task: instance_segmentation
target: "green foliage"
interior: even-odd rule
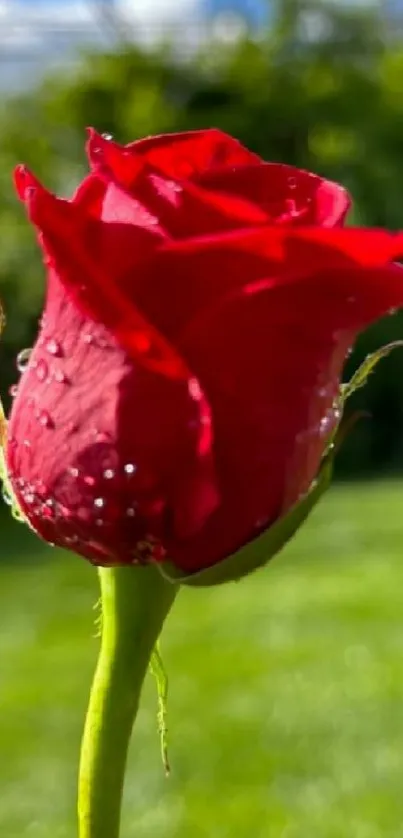
[[[16,378],[14,359],[18,350],[32,343],[43,296],[43,269],[34,236],[12,191],[11,172],[16,163],[24,161],[52,188],[69,196],[85,170],[83,147],[85,126],[93,125],[102,132],[109,132],[124,142],[147,134],[217,125],[236,136],[267,159],[283,161],[312,170],[345,183],[355,198],[354,222],[396,229],[403,226],[403,98],[400,93],[403,64],[403,44],[383,38],[379,21],[369,13],[342,12],[338,3],[279,1],[277,19],[271,30],[255,41],[247,37],[233,45],[211,42],[192,58],[179,60],[168,46],[151,52],[125,46],[113,53],[82,56],[74,70],[46,79],[36,90],[3,102],[0,108],[0,295],[6,306],[8,324],[0,348],[3,390]],[[355,397],[354,408],[369,410],[373,418],[354,434],[338,465],[350,471],[403,465],[402,425],[403,391],[403,353],[395,353],[370,380],[368,387]],[[363,337],[349,363],[349,375],[370,351],[403,335],[403,314],[383,320]],[[315,11],[317,39],[311,40],[306,13]]]

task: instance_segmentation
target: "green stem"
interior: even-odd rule
[[[146,567],[129,567],[101,568],[100,573],[102,604],[102,636],[100,653],[92,687],[82,744],[79,778],[78,810],[79,814],[79,838],[119,838],[121,804],[128,747],[138,708],[141,690],[151,656],[165,619],[174,601],[178,588],[164,580],[157,569],[151,565]]]

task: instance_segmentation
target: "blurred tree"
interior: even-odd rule
[[[68,196],[86,169],[82,147],[85,126],[90,124],[124,142],[143,135],[215,125],[231,133],[267,159],[282,161],[313,170],[346,184],[355,198],[354,222],[396,228],[403,227],[403,100],[401,89],[403,46],[395,42],[387,44],[379,17],[367,11],[346,11],[338,4],[285,0],[277,2],[272,29],[257,39],[246,37],[232,45],[213,40],[187,61],[167,45],[151,52],[126,43],[113,53],[84,55],[73,72],[46,79],[36,90],[4,101],[0,108],[0,224],[2,243],[0,251],[0,290],[8,315],[8,326],[0,346],[3,388],[16,379],[14,359],[19,349],[32,343],[43,292],[43,272],[33,235],[13,194],[10,172],[23,159],[52,188]],[[340,458],[339,467],[343,474],[367,474],[374,468],[403,468],[403,352],[388,358],[357,398],[357,405],[371,411],[372,419],[355,431]],[[348,373],[367,352],[381,343],[403,334],[403,314],[384,319],[362,337],[348,365]]]

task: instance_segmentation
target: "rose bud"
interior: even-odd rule
[[[100,566],[166,560],[187,574],[215,565],[267,530],[306,493],[317,473],[326,444],[338,420],[336,404],[344,359],[358,331],[403,301],[402,270],[391,263],[402,249],[402,238],[380,231],[341,228],[350,201],[341,186],[284,165],[266,163],[217,129],[144,139],[124,147],[91,132],[87,149],[92,170],[69,202],[52,196],[21,166],[16,173],[17,189],[39,234],[48,274],[45,310],[38,338],[20,383],[10,418],[7,463],[16,498],[33,529],[47,541],[74,550]]]
[[[391,309],[403,305],[403,274],[396,261],[403,254],[403,237],[378,230],[342,228],[350,202],[343,187],[285,165],[267,163],[218,130],[208,130],[146,139],[124,147],[91,131],[87,149],[92,171],[69,201],[54,197],[22,166],[16,172],[17,189],[39,234],[48,273],[46,303],[39,334],[19,384],[8,426],[6,489],[33,529],[46,540],[76,552],[101,567],[102,641],[83,741],[79,799],[80,838],[118,838],[122,789],[129,737],[151,654],[159,678],[162,704],[160,716],[164,750],[164,705],[166,689],[155,642],[181,583],[205,585],[241,577],[272,557],[298,528],[328,483],[345,397],[364,381],[374,362],[392,347],[383,348],[346,387],[340,384],[345,357],[358,332]]]

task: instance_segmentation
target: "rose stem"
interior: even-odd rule
[[[119,838],[121,803],[129,742],[139,703],[140,694],[151,656],[165,619],[174,601],[178,588],[163,578],[155,566],[100,568],[102,611],[102,631],[100,652],[92,687],[82,743],[79,777],[78,810],[79,818],[79,838]]]

